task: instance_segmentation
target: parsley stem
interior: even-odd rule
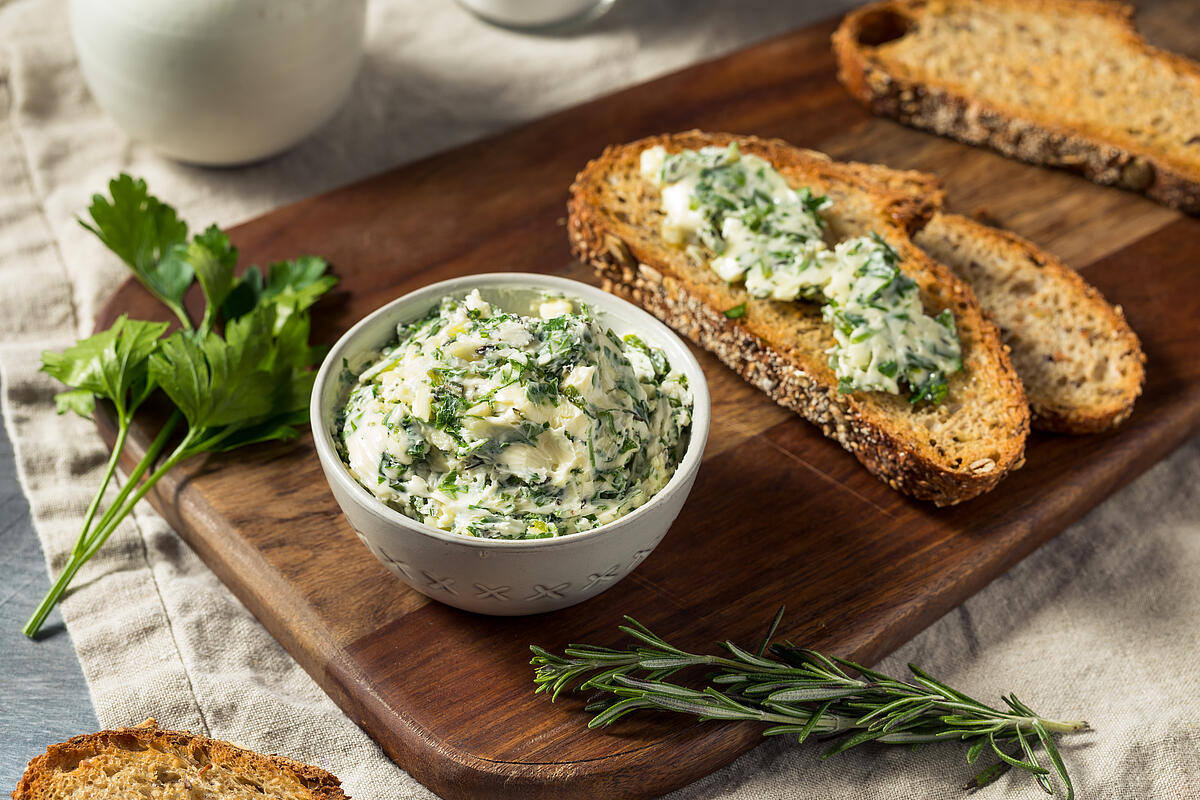
[[[22,629],[22,633],[31,638],[35,637],[40,630],[50,612],[54,607],[84,561],[81,555],[73,554],[64,569]]]
[[[108,508],[98,524],[100,529],[107,525],[128,496],[137,486],[145,472],[156,462],[169,441],[172,434],[183,418],[179,410],[174,410],[145,453],[143,457],[127,477],[121,489]],[[77,549],[81,552],[87,548],[88,543]],[[91,540],[85,539],[86,543]]]
[[[168,457],[126,500],[109,522],[94,533],[80,561],[85,561],[95,554],[124,518],[129,515],[137,504],[157,483],[163,476],[188,456],[187,449],[191,442],[188,436]]]
[[[72,552],[72,557],[78,556],[85,549],[87,536],[102,499],[115,473],[129,431],[129,420],[123,414],[118,423],[118,430],[112,451],[106,465],[105,470],[100,486],[92,499],[86,512],[83,524]]]
[[[160,296],[160,300],[172,310],[180,321],[184,330],[190,331],[196,328],[190,317],[181,303],[174,303],[167,299]]]
[[[137,502],[178,459],[171,459],[152,475],[137,493],[133,503],[126,502],[144,473],[156,461],[168,442],[172,432],[182,419],[182,414],[176,410],[170,417],[141,460],[130,474],[118,494],[97,524],[95,532],[90,535],[88,529],[105,487],[112,477],[124,441],[121,429],[106,471],[105,481],[95,500],[67,564],[22,629],[23,633],[31,638],[37,635],[49,614],[59,601],[77,572],[90,558]],[[123,432],[127,435],[128,425]]]
[[[79,222],[125,262],[146,289],[172,311],[182,329],[165,336],[172,324],[118,317],[110,327],[78,341],[62,352],[43,351],[41,369],[70,388],[54,398],[60,414],[70,410],[86,418],[93,416],[97,399],[114,403],[117,421],[115,443],[68,560],[22,630],[30,638],[36,635],[80,568],[90,559],[158,482],[180,462],[200,453],[292,438],[305,420],[319,350],[309,346],[310,320],[306,310],[337,282],[322,259],[312,256],[272,264],[266,274],[254,266],[235,278],[237,250],[215,224],[189,239],[187,226],[171,207],[149,193],[145,182],[123,174],[109,183],[110,198],[94,194],[88,220]],[[101,513],[124,452],[134,411],[159,390],[174,406],[173,412]],[[197,283],[206,303],[198,330],[183,300]],[[186,418],[188,431],[179,438],[175,432]]]

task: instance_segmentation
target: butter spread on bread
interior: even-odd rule
[[[597,269],[606,288],[641,305],[710,351],[781,405],[798,412],[856,456],[872,472],[897,490],[943,505],[961,502],[993,488],[1007,473],[1022,463],[1029,422],[1028,403],[995,327],[985,317],[970,287],[920,250],[909,238],[933,210],[906,193],[890,190],[851,167],[779,141],[698,132],[655,137],[608,149],[577,176],[570,193],[568,225],[570,239],[577,256]],[[662,189],[641,173],[641,153],[660,145],[667,153],[727,146],[735,141],[741,153],[766,160],[795,191],[805,188],[832,201],[821,213],[824,241],[834,243],[876,233],[896,254],[900,272],[916,283],[923,310],[932,317],[949,308],[954,316],[964,369],[948,376],[945,402],[911,404],[906,397],[883,391],[842,392],[828,353],[834,330],[816,302],[785,302],[752,296],[745,284],[726,281],[709,266],[720,255],[702,244],[682,247],[663,238]],[[727,316],[726,311],[744,306],[744,312]]]
[[[643,151],[641,159],[642,176],[660,187],[664,210],[663,240],[693,247],[699,242],[716,255],[709,264],[718,275],[731,283],[744,282],[751,296],[782,301],[821,300],[824,319],[831,324],[834,341],[828,352],[841,392],[874,390],[900,394],[900,382],[907,384],[911,402],[943,402],[947,392],[946,377],[962,368],[961,351],[951,310],[943,309],[934,317],[924,313],[916,283],[898,268],[899,254],[875,233],[849,238],[831,247],[823,240],[824,222],[817,212],[832,205],[828,198],[814,196],[807,187],[792,189],[769,163],[754,155],[742,155],[735,141],[724,147],[708,147],[668,154],[661,144]]]

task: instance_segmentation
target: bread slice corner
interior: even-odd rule
[[[693,131],[653,137],[609,148],[580,172],[570,190],[568,229],[574,253],[597,270],[606,289],[638,303],[721,360],[776,401],[816,424],[892,488],[939,505],[953,505],[992,489],[1008,472],[1022,465],[1030,415],[1024,392],[994,326],[986,319],[970,287],[912,243],[909,232],[920,228],[938,205],[907,192],[887,190],[866,170],[775,140]],[[966,369],[950,377],[947,399],[939,405],[910,405],[906,398],[882,392],[840,393],[826,353],[833,336],[816,303],[787,303],[751,298],[742,286],[725,283],[702,261],[662,241],[659,190],[640,175],[640,153],[658,144],[673,152],[736,141],[742,150],[770,161],[793,187],[806,186],[834,201],[824,215],[831,238],[840,239],[877,232],[901,255],[901,269],[918,283],[927,312],[951,308],[956,319]],[[915,172],[909,179],[935,193],[941,189]],[[723,312],[745,303],[745,315],[731,320]]]

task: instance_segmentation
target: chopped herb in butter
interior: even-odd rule
[[[632,334],[622,338],[600,324],[586,307],[565,298],[546,298],[537,309],[541,318],[500,312],[474,292],[463,299],[446,298],[424,318],[398,328],[398,340],[358,377],[344,408],[339,442],[350,471],[363,486],[400,512],[438,528],[479,537],[513,539],[545,538],[587,530],[614,520],[644,504],[669,481],[685,449],[690,428],[692,400],[684,375],[671,369],[664,354]]]
[[[831,248],[823,238],[823,221],[817,212],[830,204],[826,198],[814,196],[808,188],[792,189],[770,163],[758,157],[741,154],[735,142],[726,147],[709,147],[670,154],[661,146],[646,149],[641,156],[642,175],[661,188],[664,240],[677,245],[706,248],[710,266],[724,281],[744,283],[750,296],[781,301],[808,300],[823,302],[823,316],[833,327],[834,342],[828,353],[842,392],[873,390],[899,393],[904,382],[912,401],[942,402],[947,392],[947,377],[962,368],[961,350],[952,313],[947,309],[933,318],[924,313],[916,283],[900,271],[898,254],[877,235],[848,239]]]

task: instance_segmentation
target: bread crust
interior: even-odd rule
[[[932,204],[904,193],[887,191],[867,171],[829,161],[827,156],[796,148],[782,141],[694,131],[660,136],[609,148],[584,168],[571,187],[568,209],[568,233],[575,255],[596,269],[606,289],[637,303],[709,351],[782,406],[796,411],[857,457],[871,471],[896,490],[939,505],[953,505],[993,489],[1010,470],[1021,466],[1030,419],[1024,392],[992,324],[984,316],[970,288],[942,266],[924,256],[907,237],[932,214]],[[891,223],[879,232],[899,251],[908,273],[917,263],[928,287],[931,275],[946,306],[954,306],[957,318],[967,321],[998,393],[1003,396],[1008,432],[990,458],[952,465],[939,456],[936,445],[901,435],[895,421],[869,393],[841,394],[824,357],[806,359],[776,342],[771,342],[744,319],[730,320],[685,276],[634,240],[601,206],[599,185],[616,165],[657,144],[671,151],[723,144],[736,140],[744,151],[762,157],[780,168],[799,167],[829,182],[870,194]],[[818,314],[815,304],[790,304],[795,315]],[[913,180],[926,180],[918,172]]]
[[[349,800],[342,790],[338,778],[325,770],[276,755],[263,755],[226,742],[184,732],[160,729],[152,718],[139,726],[108,730],[73,737],[65,742],[51,745],[45,753],[33,759],[12,794],[13,800],[38,800],[53,796],[47,793],[55,776],[64,766],[75,764],[99,754],[119,752],[131,740],[140,743],[143,748],[162,747],[186,751],[190,754],[201,754],[210,761],[231,765],[245,764],[291,774],[310,792],[314,800]]]
[[[860,38],[872,19],[888,13],[918,20],[926,7],[925,0],[885,0],[848,13],[832,38],[838,68],[838,78],[850,93],[876,114],[974,145],[988,146],[1006,156],[1034,164],[1056,167],[1076,172],[1097,183],[1133,191],[1188,214],[1200,214],[1200,170],[1173,161],[1166,154],[1094,132],[1081,131],[1064,122],[1028,110],[1003,109],[944,87],[907,79],[889,72],[870,46],[861,44]],[[1131,6],[1091,0],[1023,0],[1025,6],[1087,11],[1110,19],[1130,45],[1155,58],[1168,61],[1174,69],[1200,75],[1200,67],[1185,58],[1152,47],[1135,31]],[[1015,0],[991,0],[993,5],[1011,4]]]

